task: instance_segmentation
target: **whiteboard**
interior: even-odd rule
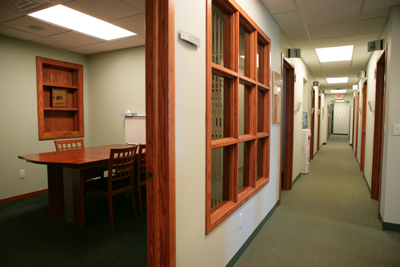
[[[125,117],[125,143],[128,144],[146,144],[146,117],[144,116],[137,116],[135,117]]]

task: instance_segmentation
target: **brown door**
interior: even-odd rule
[[[317,151],[319,151],[320,145],[320,128],[321,112],[321,96],[319,96],[318,99],[318,118],[317,116],[318,123],[317,132],[318,130],[317,137]]]
[[[363,95],[362,100],[363,98],[362,109],[362,125],[361,140],[361,144],[360,163],[360,170],[362,171],[364,170],[365,160],[365,145],[366,139],[365,141],[366,135],[366,127],[367,107],[367,79],[366,79],[363,85],[362,93]]]
[[[148,243],[148,266],[176,266],[175,195],[175,67],[174,40],[175,36],[174,15],[174,0],[146,0],[146,117],[146,142],[147,172],[147,221]]]
[[[353,149],[354,147],[354,128],[355,120],[354,122],[355,116],[355,111],[356,113],[355,108],[355,98],[353,98],[353,116],[352,131],[352,135],[351,139],[352,137],[352,141],[351,145]]]
[[[382,166],[383,152],[384,134],[385,112],[385,108],[386,72],[386,67],[387,45],[384,52],[377,62],[376,92],[375,99],[375,115],[374,130],[373,159],[372,166],[371,189],[371,198],[377,199],[379,200],[378,211],[378,218],[380,218],[380,191],[382,175]]]
[[[358,126],[359,122],[358,124],[359,118],[359,106],[360,94],[358,91],[357,95],[356,114],[356,126],[355,139],[356,137],[355,146],[355,156],[357,159],[358,143]]]
[[[310,114],[311,120],[311,124],[310,128],[311,133],[310,142],[310,159],[313,159],[314,151],[314,137],[315,133],[314,133],[315,115],[315,91],[313,87],[311,89],[311,116]]]

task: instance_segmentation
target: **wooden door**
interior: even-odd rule
[[[311,124],[310,128],[311,133],[310,142],[310,159],[313,159],[314,151],[314,139],[315,131],[314,133],[315,115],[315,90],[312,86],[311,91]]]
[[[146,0],[146,117],[146,142],[147,172],[147,220],[148,242],[148,266],[176,266],[175,195],[175,64],[174,43],[175,38],[174,15],[174,0]]]
[[[356,126],[355,139],[356,137],[355,146],[355,156],[357,159],[358,145],[358,132],[359,112],[359,108],[360,92],[357,93],[356,116]]]
[[[318,130],[317,137],[317,151],[319,151],[320,145],[320,131],[321,115],[321,96],[319,96],[318,99],[318,115],[317,119],[318,123],[317,132]]]
[[[380,191],[382,175],[383,146],[384,142],[384,134],[385,112],[385,102],[386,80],[386,66],[387,46],[386,44],[386,49],[379,59],[377,63],[376,91],[375,100],[375,112],[374,133],[373,156],[372,168],[371,187],[371,198],[377,199],[379,200],[378,211],[378,218],[380,218]]]
[[[360,163],[360,170],[363,171],[364,171],[365,158],[365,147],[366,139],[365,141],[366,135],[366,128],[367,108],[367,78],[364,82],[362,90],[363,97],[362,108],[362,125],[361,140],[361,144]]]
[[[351,147],[354,148],[354,128],[355,120],[354,122],[355,116],[355,96],[353,99],[353,119],[352,123],[353,121],[352,126],[352,138],[351,136],[352,140]]]

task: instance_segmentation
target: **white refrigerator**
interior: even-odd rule
[[[309,172],[310,154],[310,139],[311,133],[310,129],[302,129],[302,147],[301,166],[301,173],[306,174],[310,173]]]

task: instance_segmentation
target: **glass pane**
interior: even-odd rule
[[[224,78],[221,77],[213,74],[212,79],[212,140],[219,139],[223,138],[224,134],[223,133],[223,126],[224,112],[223,107],[224,89],[223,91],[224,83]]]
[[[256,173],[256,178],[257,180],[261,178],[266,176],[265,170],[266,162],[265,163],[266,157],[265,149],[266,147],[266,138],[261,138],[257,140],[257,154]]]
[[[265,103],[266,95],[266,91],[262,90],[258,90],[257,105],[257,131],[260,132],[265,132],[265,128],[266,110]]]
[[[239,74],[244,75],[245,75],[245,33],[243,29],[241,28],[240,27],[239,36]]]
[[[238,155],[239,159],[238,170],[238,190],[240,193],[240,191],[243,187],[244,169],[244,143],[239,143],[239,151]]]
[[[250,97],[251,87],[243,85],[244,84],[239,84],[239,97],[238,95],[239,103],[239,113],[238,111],[239,117],[239,135],[250,134],[250,117],[249,119],[250,113],[249,109],[250,107]]]
[[[211,153],[211,187],[211,208],[223,201],[223,148],[219,148],[217,149],[213,149]]]
[[[263,64],[263,62],[259,62],[263,55],[262,54],[263,50],[263,46],[262,46],[258,44],[257,49],[257,81],[260,82],[265,82],[261,80],[260,72],[261,68],[259,66],[261,65],[259,64]]]
[[[218,64],[222,66],[224,66],[223,50],[224,44],[224,14],[218,9],[214,6],[212,8],[212,62]]]
[[[249,186],[250,172],[250,167],[249,156],[251,152],[250,150],[252,141],[248,142],[245,142],[239,143],[238,164],[238,191],[240,192],[241,189]]]

